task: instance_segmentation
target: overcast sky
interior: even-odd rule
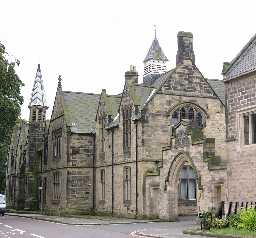
[[[49,107],[48,119],[51,113],[57,86],[57,78],[60,73],[63,79],[63,89],[69,91],[76,91],[100,93],[102,88],[106,88],[109,94],[121,93],[124,82],[124,73],[132,64],[137,67],[141,83],[143,72],[143,60],[152,42],[154,35],[154,29],[153,25],[157,25],[157,37],[162,48],[169,60],[169,68],[174,67],[177,48],[177,31],[191,31],[194,36],[194,48],[196,64],[205,77],[222,79],[221,73],[223,61],[231,61],[242,48],[256,32],[256,20],[255,16],[256,2],[247,0],[238,1],[232,0],[216,0],[212,1],[202,0],[157,0],[153,1],[149,0],[45,0],[41,1],[35,0],[0,0],[0,40],[5,46],[8,52],[16,56],[21,62],[17,70],[21,80],[26,84],[22,91],[25,100],[22,109],[22,117],[27,119],[29,114],[28,105],[38,63],[40,63],[46,92],[47,103]]]

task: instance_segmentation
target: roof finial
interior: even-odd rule
[[[156,25],[154,25],[155,38],[156,40]]]
[[[58,78],[58,86],[57,91],[62,91],[62,85],[61,81],[62,81],[61,75],[59,75]]]

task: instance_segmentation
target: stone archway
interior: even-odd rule
[[[166,203],[168,207],[167,208],[169,220],[174,220],[180,215],[191,215],[197,213],[197,197],[198,191],[199,177],[198,172],[192,160],[187,153],[180,153],[175,156],[170,165],[165,181],[165,190],[167,197],[168,202]],[[187,174],[183,174],[186,168]]]

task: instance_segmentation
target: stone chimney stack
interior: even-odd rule
[[[132,85],[138,84],[138,72],[136,71],[136,67],[132,65],[130,65],[130,70],[125,72],[125,81],[127,86]]]
[[[177,36],[178,44],[178,49],[176,57],[176,65],[181,64],[195,64],[195,57],[193,49],[193,37],[192,33],[188,32],[186,32],[180,31]]]

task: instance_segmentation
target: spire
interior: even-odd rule
[[[58,77],[58,84],[57,91],[60,92],[62,91],[62,79],[60,74]]]
[[[38,64],[38,66],[34,83],[32,91],[31,98],[29,106],[45,106],[45,95],[43,83],[41,71],[40,66],[40,64]]]
[[[164,61],[164,62],[168,61],[168,60],[161,48],[156,36],[156,27],[154,24],[155,30],[155,37],[147,54],[144,60],[144,63],[150,60],[153,60]]]

